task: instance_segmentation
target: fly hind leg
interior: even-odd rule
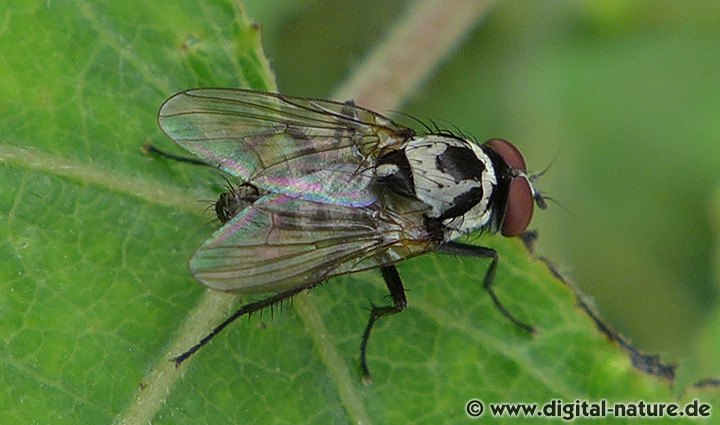
[[[300,292],[310,288],[307,286],[301,286],[285,291],[281,292],[261,300],[249,303],[244,305],[212,330],[207,335],[186,351],[172,359],[178,368],[183,362],[208,343],[224,329],[237,319],[245,315],[249,315],[267,307],[271,307],[285,300],[289,299]]]
[[[188,163],[196,165],[211,167],[215,168],[214,166],[202,160],[190,157],[183,156],[170,153],[160,149],[149,143],[147,143],[142,146],[142,150],[145,154],[154,155],[175,161],[180,162]]]
[[[370,334],[377,320],[386,315],[390,315],[398,313],[405,309],[407,302],[403,286],[398,272],[395,266],[387,266],[380,269],[393,301],[393,305],[385,306],[373,306],[367,325],[363,334],[360,350],[360,363],[363,381],[369,384],[370,380],[370,373],[367,364],[367,359],[366,355],[368,342]]]

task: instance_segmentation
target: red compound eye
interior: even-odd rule
[[[510,184],[507,206],[502,225],[502,236],[517,236],[523,233],[528,226],[531,220],[534,206],[532,190],[526,178],[522,177],[514,177]]]
[[[491,139],[484,143],[501,156],[506,163],[508,165],[514,169],[519,170],[526,174],[527,171],[525,161],[519,150],[511,143],[503,139]]]
[[[501,233],[505,236],[517,236],[523,233],[529,225],[532,217],[534,205],[533,193],[528,180],[523,175],[512,178],[509,187],[507,205],[502,225]],[[516,170],[526,173],[526,165],[523,157],[519,150],[508,141],[501,139],[492,139],[484,143],[503,158],[506,164]]]

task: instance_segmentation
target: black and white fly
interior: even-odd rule
[[[429,251],[492,259],[482,283],[499,311],[516,325],[527,331],[533,330],[510,313],[496,297],[492,286],[498,262],[496,250],[455,241],[460,237],[476,231],[500,232],[507,237],[522,234],[532,218],[534,203],[544,207],[543,197],[533,186],[521,154],[510,142],[495,138],[480,145],[446,131],[435,131],[421,136],[379,114],[353,104],[237,89],[194,89],[178,93],[163,103],[158,116],[160,127],[175,142],[201,159],[187,161],[214,166],[243,181],[221,195],[214,208],[223,225],[199,248],[190,261],[190,272],[208,288],[245,294],[275,293],[267,298],[243,306],[189,350],[174,359],[179,365],[238,317],[268,307],[338,275],[379,267],[393,301],[392,305],[373,307],[361,341],[360,365],[364,376],[369,376],[366,355],[368,339],[378,318],[403,311],[408,301],[395,263]]]

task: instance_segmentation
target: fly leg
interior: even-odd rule
[[[398,272],[395,266],[387,266],[380,269],[393,301],[393,305],[387,306],[373,306],[370,316],[363,335],[360,350],[360,363],[363,380],[366,382],[370,382],[370,373],[367,364],[366,354],[369,337],[375,323],[381,317],[398,313],[405,309],[407,302],[403,286]]]
[[[216,168],[216,167],[206,162],[199,159],[177,155],[162,150],[149,143],[145,143],[141,150],[147,154],[155,155],[179,162],[183,162],[192,164],[197,165],[206,166]]]
[[[253,313],[281,302],[292,297],[302,291],[310,288],[307,286],[302,286],[281,292],[261,300],[249,303],[241,307],[234,313],[217,326],[209,333],[189,349],[183,353],[171,359],[173,360],[177,368],[186,360],[221,332],[225,328],[237,319],[245,315],[249,315]]]
[[[447,254],[485,258],[490,258],[491,262],[489,268],[484,277],[483,282],[483,286],[489,295],[498,310],[517,327],[528,333],[534,333],[534,328],[516,318],[500,301],[494,291],[493,285],[497,268],[498,258],[497,251],[491,248],[471,245],[455,242],[448,242],[436,248],[436,251]]]

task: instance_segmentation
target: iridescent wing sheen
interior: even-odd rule
[[[291,97],[270,93],[236,89],[193,89],[176,94],[164,103],[159,112],[158,121],[164,132],[181,146],[212,165],[270,192],[283,193],[313,201],[353,206],[367,206],[375,201],[376,196],[370,189],[374,160],[382,149],[401,144],[413,135],[413,131],[397,125],[381,115],[349,103]]]
[[[425,252],[434,246],[420,220],[422,212],[399,215],[377,207],[352,207],[335,204],[326,204],[295,198],[282,194],[268,194],[235,216],[201,246],[190,261],[190,270],[198,280],[213,289],[243,293],[273,292],[300,286],[309,286],[335,276],[385,265]]]

